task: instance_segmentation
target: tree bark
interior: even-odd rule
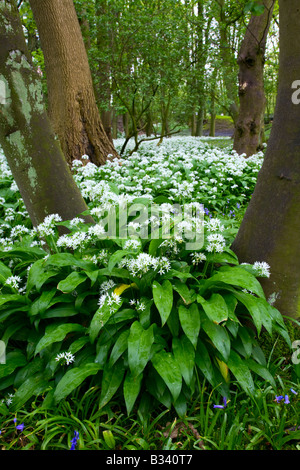
[[[68,164],[71,165],[74,159],[81,159],[82,155],[87,154],[93,163],[99,166],[105,163],[109,156],[118,157],[116,150],[104,131],[95,97],[90,69],[77,15],[72,0],[29,0],[38,29],[45,60],[45,65],[48,87],[49,106],[48,111],[54,130],[59,139]]]
[[[266,261],[270,266],[271,276],[261,281],[266,294],[267,298],[272,294],[277,297],[275,305],[282,314],[294,318],[300,318],[300,258],[299,254],[300,238],[300,158],[299,154],[300,134],[299,128],[300,114],[300,106],[295,98],[294,92],[299,95],[299,91],[293,91],[294,82],[300,80],[300,43],[299,39],[300,19],[299,0],[279,0],[280,16],[280,58],[278,95],[273,125],[263,165],[259,173],[256,187],[237,236],[232,247],[241,262]]]
[[[240,102],[239,115],[235,126],[234,143],[234,149],[239,154],[244,154],[248,157],[254,154],[259,150],[261,143],[261,131],[263,122],[265,106],[264,75],[265,51],[267,38],[275,2],[275,0],[264,0],[265,11],[259,16],[252,15],[238,56],[239,72],[239,98]]]
[[[3,150],[32,222],[35,226],[43,221],[48,214],[58,213],[65,220],[71,219],[87,209],[86,205],[76,184],[57,140],[52,130],[50,122],[45,111],[39,75],[35,70],[31,62],[31,57],[26,44],[18,11],[14,0],[8,0],[1,2],[0,15],[0,80],[5,84],[6,92],[6,99],[0,110],[0,144]],[[85,216],[86,222],[93,222],[92,218]]]

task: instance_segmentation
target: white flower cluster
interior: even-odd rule
[[[150,255],[146,253],[141,253],[135,258],[125,258],[119,263],[119,267],[123,268],[127,268],[131,275],[141,278],[145,274],[151,270],[158,271],[159,274],[165,274],[165,272],[169,271],[171,267],[170,260],[166,257],[155,257]]]
[[[75,360],[75,356],[69,352],[62,352],[57,355],[55,359],[57,362],[61,362],[67,365],[68,365],[74,362]]]
[[[206,261],[206,255],[204,253],[198,252],[193,252],[195,253],[191,253],[192,260],[192,264],[194,265],[198,265],[200,263],[204,261]]]
[[[62,220],[61,216],[58,214],[51,214],[47,216],[46,216],[43,222],[37,226],[36,230],[41,237],[54,236],[55,236],[55,231],[54,229],[57,222],[61,222]]]
[[[270,267],[268,263],[264,262],[258,262],[258,261],[253,264],[253,268],[254,268],[258,277],[265,277],[269,278],[270,276]]]
[[[106,304],[110,309],[110,313],[113,313],[116,307],[117,307],[121,304],[122,300],[120,296],[114,293],[109,294],[108,291],[100,296],[98,303],[98,305],[100,309]],[[102,313],[103,312],[100,312],[100,316]]]

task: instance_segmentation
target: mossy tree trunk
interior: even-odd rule
[[[300,319],[300,258],[299,254],[300,238],[300,126],[300,105],[297,100],[292,99],[294,92],[299,95],[299,91],[293,89],[294,82],[300,80],[300,43],[299,39],[300,21],[299,0],[279,0],[280,18],[280,58],[278,95],[273,125],[263,165],[258,177],[256,187],[240,228],[232,247],[241,262],[266,261],[270,266],[271,276],[263,280],[262,284],[267,297],[273,294],[277,299],[274,305],[280,310],[283,315]]]
[[[72,0],[29,0],[38,29],[45,60],[45,68],[47,77],[49,106],[48,111],[54,130],[60,141],[64,154],[69,165],[76,159],[80,159],[84,154],[88,155],[93,163],[99,166],[105,163],[109,155],[119,157],[112,143],[107,136],[102,123],[96,102],[91,73],[76,11]]]
[[[0,105],[0,142],[33,224],[36,225],[43,221],[46,215],[57,213],[65,220],[70,219],[88,209],[76,184],[62,152],[58,141],[55,137],[45,110],[39,76],[31,62],[31,57],[26,44],[18,11],[14,0],[7,0],[0,3],[0,80],[5,84],[6,92],[5,104]],[[92,218],[86,217],[87,222],[93,222]]]
[[[264,116],[265,105],[264,76],[265,51],[267,38],[275,2],[275,0],[264,0],[264,11],[260,16],[252,15],[242,44],[240,49],[238,58],[239,70],[239,98],[240,102],[239,115],[235,127],[234,144],[234,148],[240,155],[245,153],[247,158],[254,154],[259,150],[261,143],[261,134]]]

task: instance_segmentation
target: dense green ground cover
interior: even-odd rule
[[[5,448],[61,449],[70,447],[74,431],[80,432],[76,448],[95,449],[178,449],[216,449],[296,448],[299,438],[299,372],[291,360],[291,340],[281,315],[263,293],[258,278],[270,275],[270,267],[261,260],[253,265],[240,264],[230,247],[254,188],[263,157],[261,153],[246,160],[230,151],[230,143],[217,147],[218,140],[180,137],[165,140],[159,148],[155,143],[144,143],[137,153],[99,168],[89,163],[74,162],[74,175],[96,224],[90,227],[79,217],[62,223],[58,214],[52,214],[34,230],[3,156],[1,160],[0,218],[0,337],[6,346],[6,363],[0,366],[0,407],[1,439]],[[125,224],[128,237],[107,237],[104,219],[112,208],[119,223],[125,207],[132,207],[146,208],[142,218],[132,211]],[[188,250],[186,233],[197,235],[204,230],[204,244]],[[175,209],[187,209],[184,219],[179,223]],[[270,348],[265,348],[260,340],[262,336],[269,341]],[[58,231],[63,225],[71,231],[67,235]],[[167,224],[170,230],[169,238],[165,237],[164,228]],[[282,352],[276,354],[279,342],[283,344]],[[116,140],[117,148],[123,143]]]

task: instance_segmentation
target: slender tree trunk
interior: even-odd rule
[[[233,59],[228,38],[227,30],[227,26],[222,19],[219,23],[221,44],[220,50],[222,65],[223,74],[223,78],[229,103],[228,107],[229,113],[235,123],[237,122],[239,111],[237,88],[235,82],[236,78],[232,72],[232,67]]]
[[[275,305],[283,315],[295,318],[300,318],[300,258],[299,254],[300,238],[300,157],[299,152],[300,132],[299,128],[300,116],[299,91],[293,90],[294,82],[300,80],[300,43],[299,39],[300,21],[299,0],[279,0],[280,16],[280,52],[279,85],[274,121],[263,165],[258,177],[256,187],[237,236],[232,247],[241,262],[266,261],[270,266],[271,276],[261,282],[268,298],[272,293],[277,298]]]
[[[58,213],[65,220],[71,219],[87,209],[86,205],[76,184],[52,129],[44,105],[39,77],[31,62],[31,57],[26,45],[18,10],[14,0],[8,0],[1,2],[0,15],[0,79],[6,86],[6,97],[5,104],[1,105],[0,120],[0,144],[3,149],[9,165],[33,224],[36,225],[42,222],[47,214]],[[91,217],[86,217],[87,221],[92,222]]]
[[[264,69],[266,42],[275,3],[275,0],[264,0],[264,4],[265,8],[264,13],[258,16],[253,15],[250,20],[238,57],[239,71],[239,95],[240,103],[239,116],[236,123],[234,139],[234,149],[240,154],[244,154],[248,157],[252,155],[258,151],[261,143],[261,130],[263,123],[265,104],[264,79]]]
[[[90,69],[80,27],[72,0],[29,0],[37,24],[44,56],[48,87],[49,115],[55,132],[59,138],[66,160],[70,165],[74,159],[80,159],[83,154],[87,154],[92,162],[98,165],[104,164],[109,156],[118,157],[117,153],[113,145],[109,140],[104,130],[95,98]]]

